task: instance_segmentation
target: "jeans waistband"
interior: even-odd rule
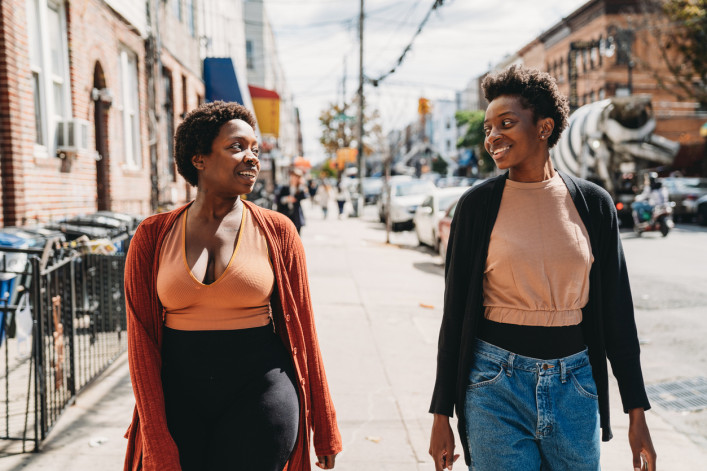
[[[564,374],[565,371],[580,368],[589,364],[589,359],[588,352],[586,348],[582,351],[563,358],[545,360],[519,355],[501,348],[479,339],[476,339],[474,349],[475,353],[489,357],[507,365],[511,369],[515,369],[527,371],[540,371],[544,374]]]

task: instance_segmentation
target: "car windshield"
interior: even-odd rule
[[[439,209],[443,211],[446,211],[452,203],[453,203],[461,196],[457,194],[453,194],[455,195],[449,195],[441,197],[439,203]]]
[[[434,189],[434,185],[427,181],[411,181],[398,184],[395,188],[395,196],[407,196],[421,194],[425,193],[430,191],[430,189]]]
[[[363,181],[363,185],[364,191],[374,192],[378,191],[379,192],[382,188],[383,184],[383,180],[381,179],[364,179]]]

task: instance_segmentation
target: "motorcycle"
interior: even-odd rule
[[[660,231],[663,237],[667,236],[670,230],[674,227],[673,212],[674,202],[669,202],[655,205],[651,205],[645,202],[634,202],[632,205],[632,214],[634,223],[633,228],[635,233],[639,236],[644,232],[655,231]]]

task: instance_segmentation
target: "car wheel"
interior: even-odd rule
[[[436,253],[439,253],[440,245],[440,240],[437,236],[435,231],[433,229],[433,236],[432,238],[434,242],[433,248]]]
[[[706,204],[698,208],[697,217],[697,221],[699,225],[703,226],[707,226],[707,204]]]
[[[419,230],[416,226],[415,229],[415,231],[419,246],[424,246],[426,245],[422,240],[420,236]]]

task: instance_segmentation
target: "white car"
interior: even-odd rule
[[[417,208],[422,202],[427,194],[431,193],[435,188],[434,184],[428,181],[420,180],[410,180],[408,181],[398,181],[391,183],[390,190],[390,202],[387,197],[379,199],[379,215],[382,221],[385,221],[385,210],[389,207],[391,225],[393,230],[400,230],[406,227],[412,228],[413,222],[413,217]]]
[[[437,251],[438,249],[439,237],[437,233],[439,220],[443,217],[446,211],[469,187],[467,186],[440,188],[427,195],[423,201],[418,207],[413,218],[417,237],[420,244],[432,247]]]

